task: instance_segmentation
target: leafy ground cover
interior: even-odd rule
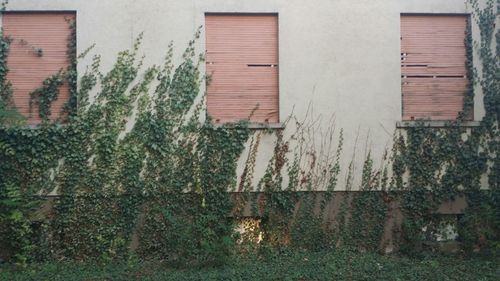
[[[132,280],[302,280],[452,280],[500,280],[500,257],[469,257],[430,255],[426,255],[415,257],[391,256],[383,256],[371,253],[358,253],[347,251],[337,252],[290,252],[270,255],[266,257],[236,258],[223,267],[182,269],[170,267],[159,261],[142,261],[132,258],[124,261],[105,264],[99,263],[63,263],[34,264],[23,268],[8,266],[0,267],[0,280]]]

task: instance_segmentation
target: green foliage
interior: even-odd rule
[[[480,41],[475,43],[478,47],[479,58],[481,62],[481,72],[472,66],[472,48],[467,51],[467,65],[469,69],[469,77],[474,84],[479,84],[484,95],[484,104],[486,113],[479,127],[467,129],[461,126],[461,120],[449,124],[441,129],[431,128],[421,125],[406,130],[406,138],[401,137],[397,142],[396,160],[394,161],[395,181],[400,189],[407,192],[400,193],[401,206],[404,216],[402,235],[403,246],[412,250],[420,248],[425,236],[422,229],[426,226],[435,222],[435,212],[441,203],[464,195],[468,205],[464,215],[460,220],[459,229],[460,236],[467,251],[496,248],[498,246],[500,225],[498,218],[500,213],[498,175],[500,164],[498,157],[500,138],[499,123],[500,97],[498,53],[494,54],[491,47],[493,38],[500,39],[499,31],[495,29],[495,21],[498,16],[498,9],[493,0],[488,0],[485,9],[479,7],[478,1],[472,0],[471,5],[474,11],[473,16],[481,32]],[[481,189],[481,179],[485,174],[488,178],[489,187],[486,191]],[[465,101],[463,117],[467,115],[467,101],[472,99],[470,93]],[[409,172],[406,182],[403,178],[403,171]],[[469,37],[466,41],[467,47],[473,45]]]
[[[6,63],[11,41],[11,39],[3,36],[3,30],[0,30],[0,124],[7,124],[11,123],[22,122],[23,118],[12,108],[12,103],[11,99],[12,95],[12,88],[11,84],[7,79],[8,68]],[[0,143],[0,153],[5,150],[6,144]],[[5,1],[4,3],[1,5],[5,5]],[[0,11],[4,9],[0,8]]]
[[[12,93],[11,85],[7,79],[7,74],[8,70],[7,63],[7,58],[11,42],[10,38],[3,36],[3,29],[0,34],[0,92],[0,106],[5,107],[7,104]]]
[[[77,89],[78,72],[77,74],[76,35],[76,20],[67,20],[70,31],[67,47],[67,56],[69,64],[66,70],[61,69],[56,73],[47,78],[42,82],[42,86],[30,93],[30,99],[29,106],[31,115],[35,110],[43,121],[48,121],[51,115],[51,106],[54,101],[57,100],[60,93],[60,89],[64,83],[67,83],[69,87],[69,99],[64,105],[63,112],[67,113],[70,115],[75,115],[77,107],[77,98],[78,94]],[[58,121],[64,121],[64,119]]]
[[[317,251],[324,250],[329,244],[328,233],[323,227],[322,217],[314,211],[314,201],[317,197],[311,194],[308,196],[301,196],[301,199],[298,212],[293,221],[290,231],[291,246],[295,248],[312,251]]]
[[[223,262],[233,248],[233,223],[226,218],[232,208],[227,190],[234,188],[236,162],[250,133],[244,122],[230,128],[213,126],[209,120],[203,122],[200,115],[204,100],[199,94],[200,77],[199,66],[202,59],[195,59],[193,40],[183,55],[184,62],[175,68],[171,63],[173,52],[171,47],[162,67],[153,66],[145,70],[142,76],[138,76],[143,60],[136,58],[142,37],[138,37],[134,49],[121,52],[113,68],[106,75],[99,72],[99,57],[95,56],[93,65],[83,74],[77,95],[79,103],[78,114],[72,115],[64,126],[47,122],[34,129],[21,126],[1,126],[0,140],[10,152],[6,161],[1,162],[0,192],[6,195],[11,188],[16,192],[6,197],[1,206],[11,207],[2,213],[9,214],[2,222],[3,227],[13,222],[18,231],[3,231],[0,237],[18,260],[39,257],[50,259],[59,258],[112,260],[127,255],[130,238],[134,231],[140,211],[145,213],[144,223],[140,227],[140,246],[137,252],[178,264],[217,264]],[[45,81],[43,86],[34,93],[38,101],[41,115],[45,120],[50,114],[50,103],[57,98],[58,88],[66,76],[62,71]],[[39,202],[33,198],[55,191],[61,195],[50,202],[29,207],[26,202]],[[33,218],[28,218],[33,211],[47,206],[52,211]],[[97,94],[91,99],[88,93],[98,85]],[[133,124],[129,130],[126,123]]]
[[[0,232],[0,237],[9,237],[9,245],[7,245],[7,251],[14,251],[14,256],[17,261],[22,264],[26,263],[27,259],[27,254],[32,250],[33,246],[29,238],[31,237],[32,232],[30,219],[20,210],[26,207],[26,205],[31,203],[21,199],[22,197],[18,188],[14,186],[7,185],[5,188],[5,192],[0,201],[0,225],[2,225]]]
[[[42,84],[43,86],[37,89],[30,94],[30,112],[33,112],[33,103],[38,104],[38,113],[40,117],[44,120],[48,120],[48,118],[51,114],[51,103],[58,99],[59,92],[59,88],[63,85],[64,81],[64,77],[62,70],[57,73],[44,80]]]
[[[66,70],[65,78],[68,84],[69,88],[69,99],[64,107],[64,111],[71,115],[75,115],[77,110],[78,102],[77,98],[78,94],[77,87],[78,80],[77,63],[77,35],[76,31],[77,27],[76,24],[76,20],[69,20],[69,27],[71,31],[68,40],[68,45],[67,56],[70,63]]]
[[[471,1],[475,20],[481,31],[480,42],[473,43],[470,31],[472,22],[469,22],[469,33],[465,41],[467,56],[468,76],[471,81],[464,100],[464,109],[456,122],[451,122],[443,128],[433,128],[420,124],[403,130],[396,136],[390,160],[380,170],[374,169],[369,153],[363,167],[360,193],[334,195],[328,191],[334,190],[339,168],[326,151],[318,151],[307,143],[314,142],[312,125],[307,125],[293,136],[295,149],[291,160],[281,150],[293,146],[278,133],[275,151],[264,176],[259,183],[258,190],[264,193],[264,198],[253,203],[254,214],[261,214],[264,243],[280,248],[287,245],[316,250],[321,247],[346,246],[365,251],[381,251],[385,245],[382,240],[389,215],[399,205],[403,219],[401,226],[394,229],[398,248],[412,252],[420,250],[429,239],[430,230],[424,231],[440,224],[440,218],[436,215],[438,207],[445,202],[465,196],[468,207],[458,224],[461,241],[467,251],[498,248],[499,219],[499,161],[497,155],[499,150],[500,136],[498,128],[499,107],[498,53],[492,54],[492,38],[500,39],[494,23],[499,14],[493,0],[482,10],[476,1]],[[468,128],[461,125],[471,117],[474,94],[474,85],[480,85],[484,96],[486,114],[479,127]],[[337,202],[337,212],[333,222],[327,222],[323,218],[326,202]],[[327,193],[320,199],[305,193],[287,194],[287,190],[320,190],[326,183]],[[348,167],[345,190],[351,190],[354,174],[354,163]],[[288,189],[282,189],[283,178],[281,169],[284,164],[288,168]],[[472,61],[475,52],[479,53],[481,64],[481,72],[473,66]],[[481,178],[488,176],[489,190],[481,190]],[[332,134],[327,134],[322,138],[331,140]],[[320,148],[331,146],[326,143],[321,143]],[[328,223],[332,223],[333,229],[328,227]]]
[[[383,199],[386,195],[385,190],[381,190],[384,186],[379,180],[380,175],[373,173],[373,160],[368,152],[364,165],[362,175],[361,192],[354,197],[351,204],[352,208],[350,226],[346,231],[349,236],[344,242],[352,247],[355,247],[363,251],[370,251],[374,252],[381,251],[381,239],[384,229],[384,224],[388,207]]]
[[[122,262],[117,262],[106,265],[87,263],[62,262],[43,264],[35,264],[25,268],[0,268],[0,280],[16,281],[27,280],[134,280],[306,280],[416,280],[497,280],[500,273],[498,268],[499,258],[488,259],[480,258],[463,259],[455,257],[433,256],[414,258],[395,256],[382,256],[371,253],[362,254],[346,251],[323,251],[315,253],[297,252],[288,252],[268,258],[254,258],[244,259],[238,258],[228,263],[226,267],[210,268],[173,269],[158,261],[142,262],[132,258]]]

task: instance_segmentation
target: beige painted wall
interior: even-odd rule
[[[144,32],[143,52],[147,55],[145,65],[161,62],[171,39],[176,43],[177,58],[199,25],[204,25],[204,12],[274,12],[279,14],[280,108],[280,117],[283,121],[293,112],[301,119],[310,107],[315,116],[322,116],[323,125],[335,114],[336,129],[344,128],[345,143],[342,164],[344,178],[350,160],[356,150],[357,183],[366,146],[370,148],[377,167],[381,161],[383,151],[391,145],[392,135],[396,128],[396,122],[401,120],[400,63],[400,13],[466,13],[470,12],[463,0],[221,0],[10,0],[7,10],[77,10],[77,36],[79,53],[95,42],[96,46],[92,53],[102,54],[104,70],[110,68],[118,51],[131,47],[133,40],[140,32]],[[273,138],[265,137],[262,141],[262,149],[258,159],[258,174],[262,174],[268,157],[271,153]],[[476,119],[480,119],[484,113],[480,105],[481,95],[476,96]],[[79,63],[80,74],[89,63],[91,55]],[[204,34],[196,46],[201,53],[204,49]]]

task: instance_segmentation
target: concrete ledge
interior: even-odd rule
[[[421,126],[425,127],[442,128],[450,126],[469,127],[476,127],[480,126],[480,122],[478,121],[466,121],[452,124],[451,121],[434,121],[430,120],[428,121],[422,120],[420,121],[400,121],[396,122],[396,127],[399,128],[408,128]]]
[[[250,123],[247,125],[249,129],[253,129],[258,130],[263,129],[261,130],[270,129],[285,129],[286,126],[285,123]],[[229,128],[234,127],[239,127],[242,125],[238,124],[214,124],[215,127],[221,127],[225,126]]]

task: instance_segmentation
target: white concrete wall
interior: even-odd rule
[[[204,12],[271,12],[279,14],[280,118],[284,121],[292,112],[300,118],[304,117],[310,103],[315,116],[323,116],[323,125],[334,113],[337,130],[344,128],[345,145],[342,161],[342,178],[346,177],[346,169],[355,149],[356,137],[358,141],[356,156],[358,183],[366,142],[370,148],[378,166],[385,148],[390,147],[397,120],[401,121],[400,56],[400,13],[470,13],[469,9],[463,0],[254,0],[250,1],[236,0],[10,0],[7,10],[77,10],[77,36],[79,53],[95,42],[96,46],[92,53],[102,54],[104,70],[110,68],[118,51],[131,47],[134,39],[140,32],[144,32],[143,51],[146,55],[145,65],[161,62],[170,41],[175,42],[178,57],[199,26],[204,24]],[[272,138],[267,137],[262,140],[262,152],[259,156],[258,174],[262,174],[266,161],[272,150]],[[482,98],[479,94],[476,98],[476,119],[480,119],[483,113],[480,102]],[[204,49],[204,34],[196,46],[201,53]],[[90,56],[79,64],[80,74],[90,60]]]

